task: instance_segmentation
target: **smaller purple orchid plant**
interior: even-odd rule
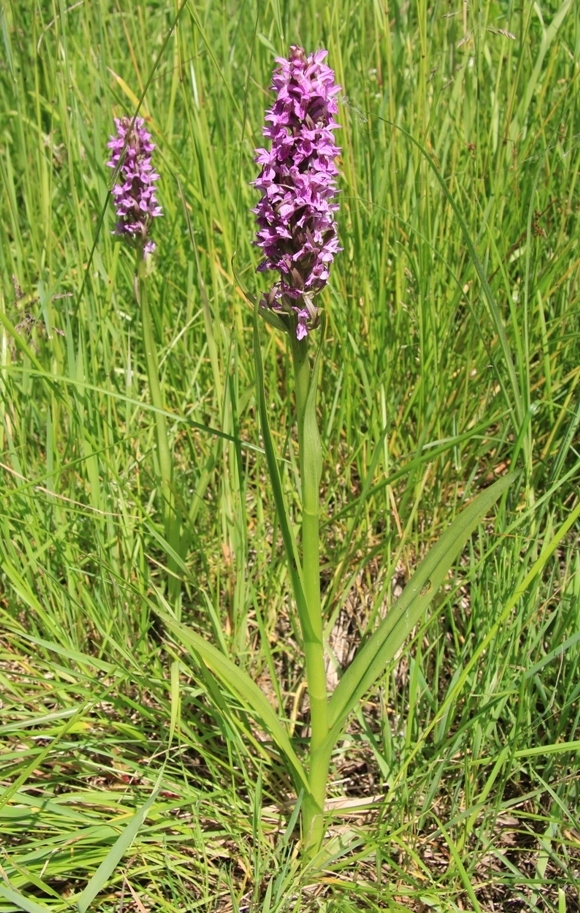
[[[323,62],[328,52],[321,49],[307,56],[301,47],[291,46],[289,59],[277,58],[272,87],[278,96],[265,118],[271,123],[263,129],[264,136],[272,141],[270,150],[262,148],[257,150],[256,162],[263,167],[254,185],[263,195],[255,209],[258,227],[255,244],[262,249],[265,257],[257,269],[278,271],[280,278],[262,300],[261,305],[281,317],[285,327],[301,341],[318,323],[318,309],[312,299],[326,285],[334,256],[340,250],[334,214],[338,207],[334,200],[337,193],[336,180],[338,169],[335,160],[340,151],[334,141],[333,130],[339,126],[334,119],[337,109],[336,95],[341,89],[335,82],[334,71]]]
[[[114,233],[118,236],[124,237],[136,247],[141,249],[145,260],[155,251],[155,243],[150,239],[149,235],[153,219],[163,215],[162,209],[157,200],[155,183],[160,176],[153,169],[151,155],[155,147],[141,117],[133,118],[125,116],[114,120],[118,135],[111,137],[107,145],[112,151],[107,166],[114,170],[117,181],[112,189],[118,221]]]
[[[168,570],[168,594],[172,605],[179,607],[180,591],[180,580],[173,555],[180,552],[180,521],[175,499],[173,483],[173,466],[170,440],[167,427],[166,410],[160,379],[148,278],[151,274],[153,265],[151,256],[157,247],[150,236],[153,220],[164,214],[156,196],[156,183],[159,178],[152,165],[152,152],[156,148],[141,116],[115,118],[116,135],[111,136],[107,146],[112,151],[107,166],[114,171],[114,185],[111,190],[118,220],[113,234],[124,240],[135,252],[134,292],[141,313],[144,351],[151,400],[154,408],[157,434],[158,488],[162,507],[165,536],[169,545]]]

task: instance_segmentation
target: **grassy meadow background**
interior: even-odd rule
[[[578,911],[580,875],[580,678],[579,428],[580,424],[580,5],[572,0],[336,0],[2,0],[0,27],[0,912],[68,908],[159,785],[135,838],[88,909],[98,911],[354,911],[363,910]],[[295,617],[258,428],[252,351],[254,300],[268,288],[253,244],[256,164],[274,59],[292,44],[326,49],[340,85],[340,253],[321,301],[328,319],[319,402],[323,450],[323,595],[334,677],[346,666],[364,630],[386,612],[423,555],[461,506],[511,467],[519,473],[507,497],[479,529],[420,628],[351,724],[333,760],[329,830],[336,852],[325,868],[301,873],[296,855],[291,783],[259,729],[156,617],[168,605],[167,562],[181,579],[181,618],[249,670],[301,741],[308,722]],[[114,116],[134,113],[139,99],[153,138],[163,216],[153,225],[158,252],[150,287],[161,376],[174,455],[175,495],[183,520],[181,555],[168,553],[157,486],[155,414],[150,405],[139,313],[133,296],[133,255],[114,240],[107,144]],[[272,426],[291,503],[298,478],[289,357],[284,339],[261,321],[260,332]]]

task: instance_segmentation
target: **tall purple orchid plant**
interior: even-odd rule
[[[294,365],[300,468],[302,512],[301,550],[297,548],[286,510],[268,421],[259,344],[256,348],[258,398],[265,448],[303,639],[306,679],[310,702],[310,749],[307,769],[297,757],[283,728],[271,726],[271,731],[290,764],[301,800],[303,849],[306,859],[313,858],[321,847],[325,831],[324,810],[331,755],[351,713],[385,669],[419,621],[460,550],[482,516],[510,484],[511,478],[502,479],[481,494],[460,514],[429,553],[385,619],[366,638],[331,696],[327,694],[319,561],[319,496],[322,462],[316,410],[316,388],[320,349],[311,367],[308,346],[321,317],[315,297],[327,283],[334,255],[340,250],[335,219],[338,148],[334,136],[338,89],[333,72],[324,62],[328,52],[321,50],[307,56],[300,47],[291,47],[289,59],[278,58],[272,85],[277,97],[266,117],[265,137],[272,141],[269,149],[256,150],[261,172],[254,185],[262,194],[255,211],[258,225],[256,243],[265,254],[258,270],[275,270],[279,276],[260,303],[263,317],[288,334]],[[254,690],[253,703],[265,721],[271,713]]]
[[[308,855],[318,849],[323,837],[323,816],[330,757],[327,745],[329,722],[320,591],[319,546],[319,492],[322,464],[316,413],[317,360],[312,369],[308,353],[310,334],[320,324],[316,295],[326,286],[335,254],[340,250],[335,218],[338,170],[336,160],[340,150],[335,142],[338,86],[331,68],[324,63],[328,51],[320,50],[308,56],[301,47],[291,46],[289,59],[278,58],[272,86],[277,98],[267,114],[264,136],[272,141],[269,149],[257,149],[256,162],[263,167],[254,185],[262,194],[255,211],[258,227],[255,244],[263,250],[264,258],[257,269],[277,271],[279,278],[260,302],[265,317],[289,333],[295,376],[302,501],[302,558],[289,553],[289,565],[298,564],[299,572],[293,575],[294,591],[301,624],[310,707],[311,734],[307,789],[302,798],[303,841]]]

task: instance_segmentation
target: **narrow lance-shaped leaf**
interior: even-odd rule
[[[55,908],[38,903],[29,899],[16,890],[0,884],[0,897],[6,900],[16,908],[27,913],[48,913]],[[63,906],[56,909],[62,910]]]
[[[257,308],[257,304],[254,316],[254,348],[256,375],[256,386],[261,427],[268,469],[287,560],[294,596],[301,619],[307,620],[308,613],[301,573],[301,565],[283,494],[279,471],[270,431],[264,389],[263,368],[259,342]]]
[[[195,652],[229,691],[251,714],[271,737],[289,764],[297,791],[308,788],[308,780],[303,766],[295,752],[288,734],[273,708],[262,691],[246,672],[238,667],[230,658],[189,628],[176,620],[173,616],[156,610],[166,626],[173,632],[178,642],[186,645]]]
[[[423,560],[402,594],[384,619],[365,644],[361,647],[340,681],[330,701],[329,710],[330,740],[334,743],[339,736],[348,715],[381,675],[387,663],[393,658],[422,616],[476,526],[502,494],[513,483],[514,475],[510,474],[496,482],[477,497],[462,511]]]
[[[144,821],[159,792],[163,775],[163,769],[159,775],[154,789],[150,797],[140,809],[135,814],[112,846],[85,888],[76,900],[78,913],[85,913],[99,892],[105,887],[124,855],[131,845]]]

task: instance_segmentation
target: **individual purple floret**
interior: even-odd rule
[[[256,162],[263,167],[254,185],[263,193],[255,211],[258,227],[255,244],[263,250],[264,259],[257,268],[261,271],[269,269],[279,271],[280,279],[260,303],[280,315],[295,315],[292,320],[282,318],[301,341],[317,324],[318,309],[313,302],[313,296],[326,285],[334,255],[340,250],[334,213],[339,208],[335,201],[337,168],[335,159],[340,150],[335,144],[332,131],[339,126],[332,117],[337,113],[336,95],[341,89],[335,83],[334,72],[324,63],[328,51],[320,50],[307,56],[302,48],[291,46],[289,59],[278,58],[272,88],[277,94],[276,101],[265,117],[270,123],[262,132],[271,142],[271,150],[257,149]]]
[[[155,183],[160,176],[152,169],[151,154],[155,147],[151,140],[151,136],[144,127],[144,118],[123,117],[115,120],[117,135],[112,137],[107,145],[112,151],[107,166],[115,170],[115,176],[118,181],[112,189],[118,221],[114,233],[119,236],[127,236],[134,245],[142,249],[144,258],[149,257],[155,249],[155,244],[149,237],[152,219],[164,214],[157,201]]]

